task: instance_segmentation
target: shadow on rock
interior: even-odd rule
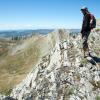
[[[100,57],[98,57],[90,55],[90,56],[96,63],[100,63]]]
[[[100,58],[95,56],[89,55],[89,57],[87,57],[88,62],[89,62],[93,65],[97,65],[95,64],[100,63]]]
[[[93,65],[96,65],[96,63],[93,59],[87,58],[88,62],[89,62]]]
[[[2,100],[18,100],[11,97],[6,97]]]

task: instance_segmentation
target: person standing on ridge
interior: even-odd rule
[[[88,41],[87,43],[89,35],[92,29],[96,27],[96,20],[94,16],[94,15],[89,12],[87,7],[83,7],[82,9],[81,7],[81,11],[83,14],[83,22],[81,31],[83,43],[84,59],[87,55],[86,56],[86,51],[89,57],[90,54],[89,52]]]

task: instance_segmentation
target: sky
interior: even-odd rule
[[[80,10],[81,7],[86,6],[87,6],[90,12],[94,14],[96,18],[100,18],[100,0],[0,0],[0,30],[21,29],[46,29],[51,28],[49,29],[60,28],[77,28],[81,28],[81,27],[83,16]]]

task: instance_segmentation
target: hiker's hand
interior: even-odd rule
[[[93,28],[92,27],[91,32],[93,32]]]

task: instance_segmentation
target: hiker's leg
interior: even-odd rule
[[[89,33],[85,32],[83,38],[83,45],[84,57],[86,57],[86,53],[89,52],[88,41],[87,43],[88,39]]]
[[[81,36],[82,40],[82,42],[83,48],[82,46],[83,51],[82,49],[84,57],[85,57],[84,43],[85,39],[84,40],[85,32],[82,32]]]
[[[86,46],[87,42],[85,34],[83,37],[83,46],[84,58],[85,56],[85,55],[87,47],[86,48],[87,44]]]
[[[89,36],[91,31],[88,31],[87,34],[86,38],[87,42],[87,49],[88,55],[90,55],[89,50],[88,39]]]
[[[88,39],[90,32],[91,31],[86,31],[88,32],[83,32],[82,36],[83,44],[84,57],[87,55],[84,53],[88,52],[89,55],[89,53],[88,40]]]

